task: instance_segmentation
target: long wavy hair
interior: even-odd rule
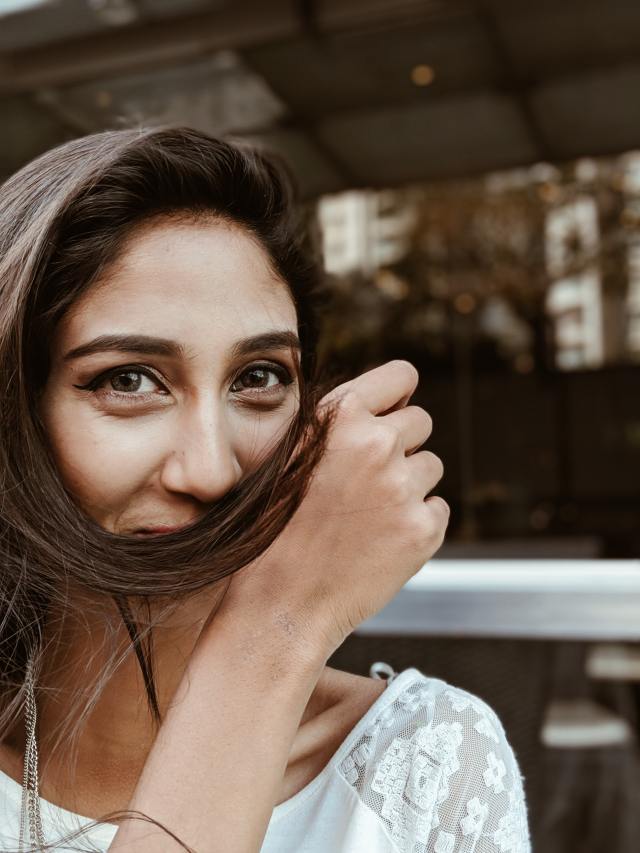
[[[153,668],[153,629],[175,604],[229,576],[261,555],[283,530],[304,497],[325,447],[334,412],[316,405],[328,386],[318,376],[315,356],[318,333],[318,310],[323,294],[319,264],[285,166],[276,159],[243,144],[220,140],[188,128],[154,128],[104,132],[69,141],[29,163],[0,186],[0,597],[0,741],[24,708],[26,662],[38,673],[49,611],[74,614],[69,588],[86,589],[89,602],[113,601],[130,640],[125,650],[114,641],[113,654],[97,682],[78,685],[77,709],[59,731],[45,733],[53,748],[75,737],[111,675],[131,653],[137,655],[152,718],[161,725]],[[109,533],[90,519],[76,504],[58,475],[38,411],[38,398],[48,377],[50,344],[55,327],[68,309],[115,262],[135,228],[158,217],[199,218],[213,216],[239,226],[263,247],[276,274],[288,288],[296,308],[302,350],[299,368],[300,406],[285,433],[260,464],[188,529],[163,536],[162,543]],[[113,625],[113,636],[122,636],[121,623]]]

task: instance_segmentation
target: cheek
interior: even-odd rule
[[[147,469],[142,448],[152,446],[135,436],[135,430],[116,429],[116,424],[92,411],[86,412],[79,407],[62,404],[49,408],[44,419],[45,426],[55,461],[63,484],[86,513],[99,522],[104,522],[122,512],[137,489],[140,482],[144,482]]]
[[[288,401],[279,409],[259,415],[252,413],[246,415],[240,414],[236,415],[232,427],[237,458],[242,468],[245,473],[258,466],[273,450],[275,445],[282,439],[298,410],[298,400],[292,395]]]

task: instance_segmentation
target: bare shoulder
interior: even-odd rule
[[[298,792],[316,776],[320,773],[356,725],[387,687],[384,681],[354,674],[325,666],[307,706],[292,747],[281,791],[277,802],[281,803]]]
[[[316,744],[320,744],[323,751],[337,746],[385,690],[386,684],[383,680],[358,675],[326,666],[323,671],[307,706],[301,722],[301,727],[315,735]]]
[[[350,707],[356,709],[363,708],[363,714],[368,708],[384,691],[387,683],[382,679],[363,676],[329,667],[325,667],[325,674],[328,684],[332,687],[336,698],[345,708]]]

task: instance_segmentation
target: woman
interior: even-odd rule
[[[281,168],[256,152],[186,129],[105,132],[67,143],[30,163],[0,188],[2,564],[3,620],[0,627],[0,837],[2,848],[293,853],[528,851],[522,780],[496,715],[477,698],[409,669],[384,682],[327,668],[326,660],[358,624],[380,609],[441,545],[449,508],[431,493],[443,473],[438,458],[421,447],[431,431],[428,413],[407,404],[417,384],[416,370],[404,361],[391,362],[330,390],[322,389],[314,370],[318,274]]]

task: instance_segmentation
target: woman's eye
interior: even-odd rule
[[[282,367],[262,365],[257,365],[246,370],[240,374],[231,387],[231,390],[235,392],[243,390],[254,390],[262,393],[280,390],[285,386],[291,384],[292,378],[288,371]],[[237,387],[240,383],[243,387]]]
[[[96,394],[122,398],[128,397],[133,399],[137,397],[147,397],[154,393],[167,394],[166,390],[159,380],[147,370],[132,367],[116,369],[99,375],[84,385],[75,385],[78,389],[91,391]]]
[[[112,390],[119,392],[147,393],[157,387],[157,383],[151,380],[147,375],[134,370],[112,374],[107,380]]]

